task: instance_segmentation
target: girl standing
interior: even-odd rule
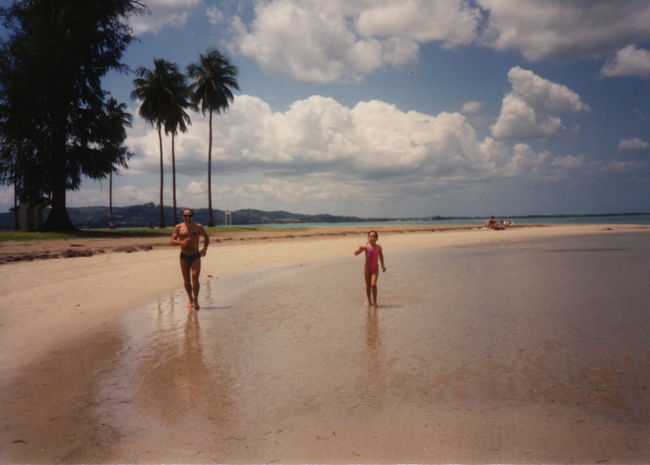
[[[365,259],[364,274],[365,278],[367,299],[368,305],[377,305],[377,284],[379,268],[379,263],[381,263],[382,270],[386,273],[383,254],[381,246],[377,242],[379,234],[375,231],[368,232],[368,243],[360,246],[355,252],[355,256],[365,251],[366,261]]]

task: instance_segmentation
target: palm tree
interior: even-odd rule
[[[158,133],[160,157],[160,228],[165,228],[163,196],[164,179],[163,160],[162,128],[173,112],[176,104],[174,97],[174,80],[178,71],[177,66],[163,59],[154,59],[154,71],[141,67],[135,71],[137,77],[134,81],[135,88],[130,97],[141,101],[139,113],[141,117],[156,127]]]
[[[201,54],[198,63],[188,65],[187,73],[193,81],[189,85],[193,92],[192,99],[193,104],[196,108],[201,107],[202,114],[209,112],[208,174],[209,219],[208,226],[214,226],[212,206],[211,183],[212,143],[212,118],[214,112],[220,113],[228,108],[234,98],[232,89],[240,89],[236,78],[237,74],[237,68],[231,64],[218,50],[214,49],[205,54]]]
[[[175,145],[175,136],[178,131],[187,132],[187,125],[192,123],[185,109],[190,106],[189,100],[190,92],[186,84],[186,77],[177,70],[170,75],[170,90],[174,103],[166,117],[164,124],[165,133],[171,133],[172,176],[173,202],[173,213],[174,223],[178,224],[176,193]]]
[[[131,127],[132,117],[126,110],[126,104],[118,102],[112,97],[107,100],[105,113],[106,119],[106,132],[107,148],[119,151],[128,158],[132,155],[121,145],[126,138],[126,127]],[[115,228],[113,217],[112,189],[113,185],[113,172],[117,172],[117,168],[114,165],[109,174],[109,228]],[[126,167],[124,157],[118,159],[122,165]]]

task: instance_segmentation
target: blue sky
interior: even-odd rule
[[[236,210],[242,208],[389,217],[592,213],[650,211],[650,5],[648,1],[552,0],[271,0],[261,1],[145,0],[151,14],[130,19],[138,38],[126,51],[123,61],[132,68],[152,66],[154,58],[164,58],[184,68],[209,49],[217,47],[238,67],[240,88],[230,109],[214,119],[213,201],[215,208]],[[158,139],[153,128],[137,117],[138,103],[131,100],[133,74],[113,74],[105,78],[105,85],[117,99],[128,104],[135,121],[127,142],[134,155],[127,169],[114,179],[114,203],[122,205],[159,201]],[[207,207],[207,118],[192,112],[192,127],[176,141],[179,206]],[[85,181],[80,190],[69,194],[69,206],[108,205],[107,183]],[[170,139],[165,139],[165,202],[171,205]],[[1,188],[0,207],[7,208],[14,202],[11,188]]]

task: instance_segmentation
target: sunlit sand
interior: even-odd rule
[[[188,308],[174,249],[3,265],[0,347],[2,355],[0,461],[52,463],[105,462],[210,462],[459,463],[604,462],[647,463],[650,459],[650,403],[646,376],[650,367],[647,268],[649,230],[642,227],[587,226],[517,230],[381,235],[388,270],[379,281],[379,306],[364,306],[363,260],[351,255],[363,236],[215,246],[203,263],[200,312]]]

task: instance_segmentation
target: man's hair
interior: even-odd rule
[[[182,210],[182,212],[189,211],[192,213],[193,216],[195,213],[193,209],[189,208],[186,208]]]

